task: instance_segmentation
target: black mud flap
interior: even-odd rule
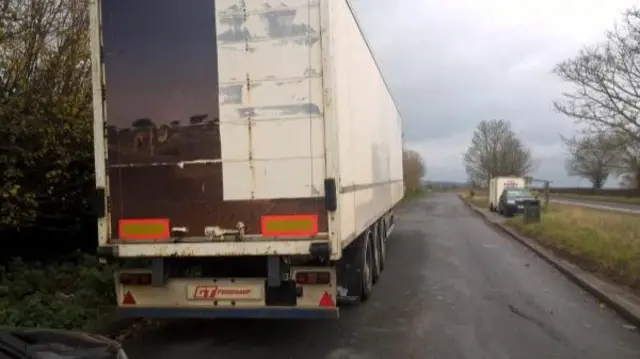
[[[269,286],[265,280],[265,289],[264,287],[266,298],[266,306],[278,306],[283,307],[290,306],[294,307],[297,306],[298,289],[295,281],[282,281],[279,286]]]
[[[337,292],[339,304],[354,304],[360,302],[360,296],[363,288],[362,277],[362,265],[363,257],[361,253],[365,236],[360,236],[351,243],[348,247],[344,249],[342,259],[338,261],[337,272],[337,279],[338,285]]]

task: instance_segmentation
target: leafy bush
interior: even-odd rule
[[[62,251],[83,246],[96,247],[82,232],[96,234],[90,228],[96,221],[88,216],[88,201],[93,179],[92,122],[90,64],[89,60],[87,2],[78,1],[22,0],[6,0],[0,8],[0,47],[6,50],[0,53],[0,143],[0,239],[3,243],[2,256],[11,255],[23,256],[25,249],[46,247]],[[55,234],[59,239],[56,246],[47,245]]]
[[[91,85],[88,37],[87,1],[5,0],[0,8],[0,106],[0,242],[0,324],[65,328],[83,328],[100,319],[113,302],[112,268],[98,263],[94,257],[78,254],[64,261],[57,258],[78,249],[88,252],[96,249],[96,220],[89,212],[89,199],[93,186],[93,171]],[[16,256],[22,259],[6,260]]]
[[[43,327],[70,329],[87,329],[95,326],[109,315],[114,303],[113,266],[99,263],[95,257],[82,254],[77,254],[62,263],[48,265],[36,262],[27,263],[18,258],[13,260],[6,266],[0,266],[0,317],[3,325]]]

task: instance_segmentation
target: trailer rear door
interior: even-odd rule
[[[194,240],[209,238],[213,229],[234,230],[240,224],[246,234],[307,237],[327,231],[327,218],[324,206],[323,182],[325,177],[319,13],[319,6],[310,0],[272,1],[204,0],[99,0],[97,4],[101,27],[91,27],[102,36],[101,57],[103,70],[101,75],[103,110],[95,119],[105,123],[107,188],[109,206],[107,236],[111,241],[163,240],[178,232]]]

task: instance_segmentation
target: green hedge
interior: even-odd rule
[[[37,262],[25,262],[18,258],[12,260],[5,266],[0,266],[0,317],[3,325],[45,327],[67,329],[90,329],[98,327],[111,313],[114,305],[113,266],[99,263],[95,257],[77,253],[71,258],[56,264],[44,264]]]

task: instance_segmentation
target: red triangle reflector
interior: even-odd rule
[[[319,306],[322,307],[335,307],[335,303],[332,297],[329,293],[325,291],[319,303]]]
[[[123,301],[122,304],[129,305],[135,305],[136,303],[136,302],[133,296],[130,292],[126,292],[124,295]]]

